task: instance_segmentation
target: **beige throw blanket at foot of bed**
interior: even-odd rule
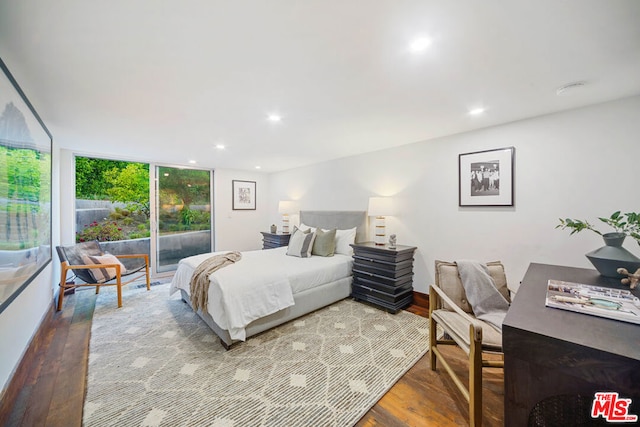
[[[228,265],[238,262],[242,257],[240,252],[235,251],[227,253],[213,256],[200,263],[194,272],[190,282],[190,300],[194,311],[202,310],[203,312],[207,311],[209,287],[210,282],[209,277],[212,273]]]

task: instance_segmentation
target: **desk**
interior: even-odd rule
[[[528,269],[503,324],[503,334],[505,397],[505,426],[526,426],[529,414],[534,405],[547,397],[563,395],[582,395],[592,400],[595,391],[617,391],[621,398],[633,398],[631,413],[640,415],[640,325],[545,307],[546,287],[548,279],[606,286],[623,289],[628,289],[617,280],[603,277],[595,270],[540,264],[531,264]],[[634,294],[640,297],[640,288],[635,288]]]

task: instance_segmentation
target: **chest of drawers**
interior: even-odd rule
[[[352,297],[357,300],[365,301],[380,307],[392,313],[396,313],[401,309],[410,305],[413,299],[413,258],[416,247],[399,245],[394,248],[390,248],[386,245],[377,245],[372,242],[352,244],[354,253]]]
[[[269,249],[276,248],[284,246],[288,246],[291,234],[278,233],[262,232],[261,233],[263,236],[263,249]]]

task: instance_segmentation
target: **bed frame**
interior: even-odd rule
[[[348,297],[351,292],[352,276],[294,294],[294,305],[252,322],[246,328],[246,339],[250,337],[343,299]],[[345,229],[356,227],[356,242],[367,241],[368,219],[365,211],[300,211],[300,222],[309,226],[330,229],[334,228]],[[236,341],[232,340],[228,331],[216,324],[209,313],[198,310],[197,313],[214,332],[218,335],[223,346],[228,350]],[[188,295],[185,291],[181,290],[182,299],[193,308]]]

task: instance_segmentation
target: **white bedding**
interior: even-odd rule
[[[351,276],[352,256],[337,254],[332,257],[313,256],[309,258],[300,258],[286,255],[286,247],[273,249],[242,252],[242,258],[238,263],[227,266],[211,274],[208,298],[208,312],[221,328],[228,330],[232,339],[239,340],[246,340],[245,327],[254,320],[276,312],[294,304],[293,294],[347,277]],[[171,294],[181,289],[189,293],[190,279],[198,264],[209,257],[226,251],[188,257],[180,261],[170,287]]]

